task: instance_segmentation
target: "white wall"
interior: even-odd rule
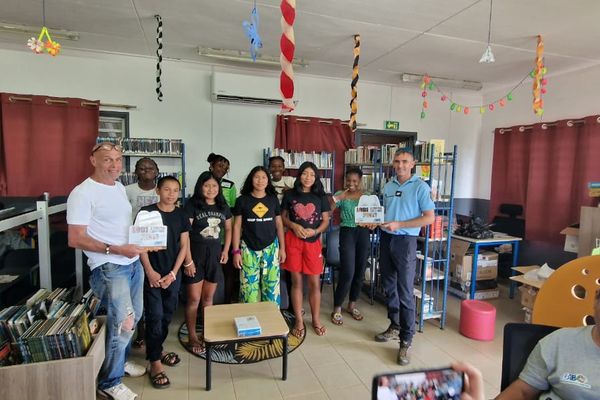
[[[572,72],[558,76],[548,75],[547,93],[543,95],[544,105],[544,113],[542,122],[550,122],[558,120],[571,118],[575,119],[600,113],[598,106],[598,93],[600,93],[600,67],[596,66],[583,70]],[[514,97],[513,101],[508,102],[504,110],[485,113],[482,123],[481,142],[479,146],[479,174],[475,198],[490,199],[492,158],[493,154],[493,132],[494,128],[508,127],[516,125],[536,123],[540,122],[540,118],[535,115],[532,110],[532,82],[529,78],[526,83],[513,93]],[[486,93],[484,98],[485,102],[492,101],[506,94],[509,88]]]
[[[215,104],[210,101],[211,70],[219,68],[208,65],[167,60],[163,64],[163,84],[164,102],[157,102],[155,91],[155,60],[150,58],[83,52],[66,52],[54,58],[24,51],[0,50],[0,91],[4,92],[98,99],[103,102],[136,105],[137,109],[130,111],[130,130],[133,137],[183,138],[187,146],[188,187],[192,189],[198,174],[207,168],[206,157],[211,152],[222,153],[232,161],[230,177],[240,187],[250,167],[262,163],[262,149],[273,145],[277,108],[223,104]],[[466,116],[450,112],[448,103],[442,103],[436,94],[429,97],[430,107],[426,118],[420,121],[421,97],[419,88],[386,85],[360,81],[358,95],[359,105],[358,120],[370,129],[382,129],[384,120],[399,120],[401,130],[418,132],[419,139],[441,138],[446,140],[446,147],[459,144],[459,162],[456,197],[475,197],[477,193],[478,167],[477,149],[480,148],[481,117],[476,113]],[[297,74],[295,82],[298,105],[295,115],[349,119],[350,81]],[[464,104],[481,104],[480,94],[456,94],[457,100]],[[277,85],[278,71],[259,73],[272,76]],[[236,70],[242,74],[258,74],[251,70]]]

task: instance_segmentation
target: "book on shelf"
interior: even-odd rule
[[[0,311],[0,366],[13,364],[38,362],[84,356],[92,341],[89,323],[89,318],[94,316],[101,302],[89,291],[78,301],[73,300],[75,289],[58,288],[52,291],[41,289],[28,299],[25,305],[11,306]],[[10,355],[5,355],[6,350],[5,346],[6,342],[10,343]]]
[[[169,139],[147,138],[125,138],[103,137],[97,137],[97,143],[104,142],[109,142],[121,145],[123,148],[124,153],[131,153],[147,155],[169,155],[178,156],[183,153],[183,141],[180,139]]]
[[[274,148],[271,154],[271,157],[276,156],[282,157],[285,161],[285,167],[291,169],[295,169],[299,168],[301,164],[307,161],[313,162],[319,169],[333,169],[333,154],[329,152],[308,152],[304,151],[300,152],[289,152],[282,149]]]

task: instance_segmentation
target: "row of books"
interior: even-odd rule
[[[433,139],[426,142],[418,142],[415,146],[413,154],[417,162],[428,162],[431,158],[431,148],[433,144],[436,157],[440,157],[444,154],[445,146],[445,140],[441,139]]]
[[[57,288],[53,292],[43,288],[37,292],[23,305],[11,306],[0,311],[0,365],[7,365],[38,362],[84,356],[92,341],[92,332],[89,327],[98,323],[88,323],[89,319],[94,317],[100,305],[99,300],[89,291],[78,301],[73,301],[74,289]]]
[[[395,152],[399,149],[410,149],[409,141],[403,141],[396,144],[373,145],[359,146],[355,149],[350,149],[345,152],[345,164],[371,164],[382,163],[385,165],[390,165],[393,160]]]
[[[167,155],[181,155],[183,151],[183,143],[181,139],[162,139],[140,138],[124,138],[98,137],[97,142],[109,142],[121,145],[123,148],[124,152],[152,155],[154,154]]]
[[[137,182],[137,175],[133,172],[122,172],[122,173],[119,179],[122,184],[126,186]],[[182,180],[182,174],[179,172],[159,172],[157,176],[157,180],[165,176],[172,176],[178,179],[180,183],[183,187]]]
[[[328,152],[288,152],[282,149],[275,148],[271,154],[271,156],[281,156],[285,161],[285,167],[291,169],[298,169],[302,163],[308,161],[312,162],[320,169],[333,169],[333,154]]]

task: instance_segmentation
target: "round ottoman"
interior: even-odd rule
[[[459,331],[461,334],[469,338],[484,341],[490,341],[494,339],[495,333],[495,324],[496,310],[494,306],[488,303],[478,300],[465,300],[461,302],[461,305]]]

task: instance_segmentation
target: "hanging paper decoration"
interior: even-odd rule
[[[351,96],[352,98],[350,102],[351,113],[350,116],[349,125],[352,132],[355,132],[357,128],[356,116],[358,107],[357,100],[357,91],[356,86],[358,82],[359,78],[359,69],[360,45],[360,35],[356,34],[354,37],[353,62],[353,66],[351,86]]]
[[[157,59],[156,70],[156,89],[157,97],[158,101],[162,102],[163,98],[161,78],[162,72],[161,66],[162,58],[162,52],[163,46],[162,42],[163,38],[163,32],[162,30],[163,26],[162,22],[162,18],[158,13],[155,17],[157,21],[157,27],[156,38],[157,48],[156,53]]]
[[[422,91],[421,95],[424,99],[428,96],[427,95],[428,86],[430,90],[433,86],[430,77],[424,74],[423,79],[423,80],[420,86],[420,88],[424,91]],[[423,119],[427,116],[426,115],[425,109],[427,109],[429,104],[428,103],[425,99],[422,103],[422,107],[421,111],[420,118]]]
[[[547,71],[547,69],[544,65],[544,44],[541,35],[537,35],[537,45],[536,52],[535,67],[532,72],[533,82],[533,110],[535,114],[541,117],[544,112],[542,94],[546,93],[546,89],[543,86],[547,85],[547,80],[543,78]]]
[[[53,41],[46,26],[45,9],[45,0],[43,0],[42,11],[42,27],[38,38],[32,37],[28,40],[27,45],[34,53],[39,54],[46,52],[51,56],[55,56],[59,54],[61,49],[61,45],[57,42]]]
[[[282,31],[280,42],[280,50],[281,48],[280,60],[282,71],[280,75],[280,89],[283,101],[281,108],[281,112],[289,112],[293,111],[295,106],[293,100],[294,91],[293,72],[292,62],[294,57],[295,45],[295,40],[294,36],[293,25],[295,18],[295,12],[296,4],[295,0],[282,0],[280,7],[282,15],[281,21]]]
[[[51,56],[55,56],[59,54],[61,49],[61,45],[57,42],[53,41],[46,26],[43,26],[38,37],[39,38],[32,37],[28,40],[27,45],[34,53],[39,54],[46,52]]]
[[[256,1],[254,1],[254,6],[251,13],[250,17],[250,21],[243,21],[242,25],[248,38],[250,42],[250,53],[252,58],[255,63],[258,49],[263,47],[262,41],[258,32],[259,26],[259,16],[258,11],[256,7]]]

